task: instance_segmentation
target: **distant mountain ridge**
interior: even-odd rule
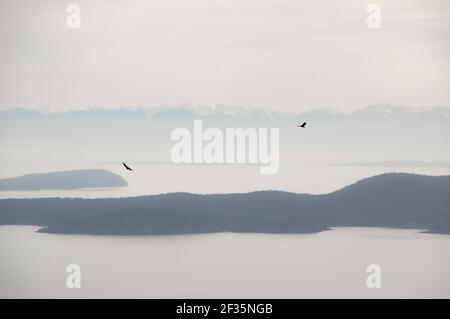
[[[32,118],[33,117],[75,117],[93,116],[98,115],[106,118],[111,117],[151,118],[184,117],[201,117],[205,118],[224,117],[239,119],[280,119],[293,116],[314,117],[346,117],[356,119],[380,118],[391,119],[414,119],[424,117],[432,117],[450,119],[450,106],[415,107],[411,107],[386,103],[381,103],[360,108],[352,112],[338,112],[331,109],[319,109],[300,112],[274,111],[246,106],[217,104],[219,105],[191,105],[187,104],[162,107],[137,107],[110,109],[84,109],[59,112],[45,112],[35,111],[24,108],[17,108],[0,111],[0,117]]]
[[[341,226],[382,227],[424,229],[430,232],[450,234],[450,176],[428,176],[398,173],[390,173],[367,178],[332,193],[320,195],[299,194],[276,191],[264,191],[240,194],[221,194],[201,195],[186,193],[176,193],[128,198],[88,199],[60,199],[56,198],[38,199],[8,199],[0,200],[0,225],[35,225],[43,227],[40,232],[76,234],[123,235],[183,234],[194,233],[227,232],[290,233],[304,233],[317,232]]]

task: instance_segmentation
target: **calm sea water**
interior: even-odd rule
[[[298,235],[250,234],[223,233],[195,235],[131,237],[56,235],[35,233],[36,227],[12,226],[0,226],[0,297],[53,297],[72,298],[85,297],[216,298],[223,297],[246,298],[308,298],[312,297],[403,298],[450,298],[450,236],[420,233],[419,231],[369,228],[343,228],[316,234]],[[273,189],[304,193],[327,193],[343,187],[362,178],[387,172],[402,172],[435,175],[450,175],[450,167],[406,167],[336,166],[315,162],[293,163],[281,166],[278,175],[259,175],[259,166],[251,165],[187,165],[144,163],[130,163],[136,171],[127,173],[119,163],[62,163],[35,163],[10,163],[0,171],[0,178],[32,173],[74,169],[101,168],[121,175],[128,181],[129,187],[62,191],[17,192],[0,192],[0,198],[51,197],[123,197],[181,191],[197,193],[223,193]],[[375,263],[382,267],[382,289],[368,289],[366,285],[366,266]],[[82,289],[70,289],[66,288],[67,264],[80,264],[82,271]]]
[[[25,297],[51,297],[74,298],[82,297],[193,298],[310,298],[314,297],[401,298],[450,298],[450,236],[420,233],[419,231],[369,228],[342,228],[316,234],[287,235],[226,233],[194,235],[130,237],[40,234],[35,232],[36,227],[24,226],[1,226],[0,231],[0,298]],[[381,265],[381,289],[368,289],[366,285],[366,266],[374,263]],[[73,263],[79,264],[81,268],[81,289],[68,289],[66,285],[66,266]]]

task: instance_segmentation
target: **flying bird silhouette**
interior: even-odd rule
[[[297,124],[298,127],[305,128],[306,126],[306,122],[304,122],[300,125]]]
[[[133,171],[133,169],[132,169],[123,162],[124,163],[122,163],[125,168],[130,171]]]

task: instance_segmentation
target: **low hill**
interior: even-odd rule
[[[88,169],[84,170],[79,170],[52,172],[26,175],[4,179],[0,179],[0,191],[23,191],[46,190],[61,190],[83,188],[108,187],[116,187],[127,186],[127,182],[120,176],[108,171],[100,169]]]

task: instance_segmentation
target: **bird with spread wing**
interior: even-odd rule
[[[133,169],[132,169],[123,162],[124,163],[122,163],[125,168],[130,171],[133,171]]]

